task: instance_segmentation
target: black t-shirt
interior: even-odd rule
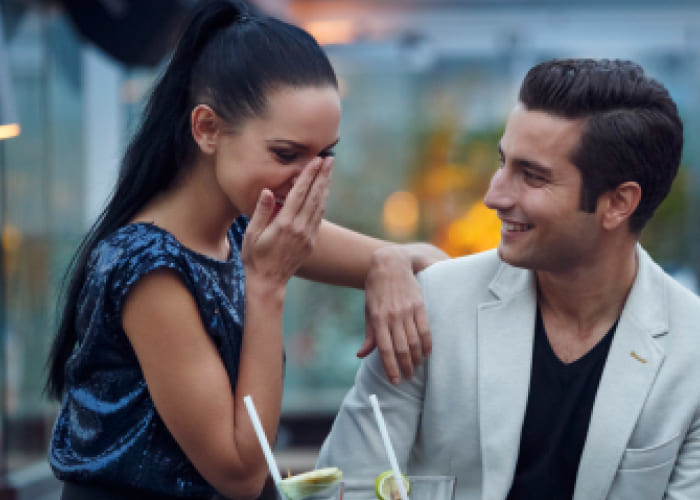
[[[579,462],[587,434],[591,414],[599,382],[616,326],[616,322],[602,340],[582,357],[566,365],[554,353],[548,340],[539,308],[537,313],[529,396],[521,436],[520,450],[514,479],[507,500],[570,500],[573,494]]]

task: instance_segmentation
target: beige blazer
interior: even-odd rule
[[[457,476],[457,500],[502,500],[507,495],[514,475],[529,388],[536,307],[534,273],[502,263],[494,251],[439,263],[419,274],[433,337],[433,352],[411,379],[394,388],[387,380],[376,352],[363,362],[353,387],[347,395],[319,456],[319,465],[339,465],[347,479],[345,500],[365,497],[352,495],[354,487],[390,468],[368,400],[369,393],[378,395],[402,469],[415,473],[437,473]],[[619,322],[600,382],[579,467],[573,500],[700,500],[700,299],[668,277],[639,246],[639,270]]]

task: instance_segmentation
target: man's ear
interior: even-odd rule
[[[598,202],[598,208],[603,226],[606,230],[612,230],[627,222],[638,206],[641,198],[641,188],[637,182],[629,181],[619,185],[614,189],[602,194]]]
[[[221,132],[222,121],[212,108],[205,104],[199,104],[191,111],[190,123],[193,138],[198,145],[201,151],[205,154],[215,154],[218,138]]]

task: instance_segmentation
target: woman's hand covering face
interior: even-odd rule
[[[279,213],[274,214],[275,196],[268,190],[263,190],[246,231],[242,248],[242,259],[246,274],[246,279],[262,279],[274,285],[285,285],[301,264],[311,254],[326,205],[333,157],[315,159],[302,172],[289,193]]]

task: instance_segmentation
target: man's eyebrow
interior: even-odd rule
[[[305,151],[309,149],[306,145],[293,140],[285,139],[270,139],[265,142],[270,145],[284,145],[291,146],[295,148],[300,150]],[[341,138],[337,138],[334,142],[322,149],[327,150],[332,148],[336,146],[339,142]]]
[[[552,172],[552,169],[535,161],[522,158],[514,158],[512,161],[520,167],[535,171],[542,175],[551,176]],[[505,157],[500,141],[497,146],[499,154],[501,158]]]

